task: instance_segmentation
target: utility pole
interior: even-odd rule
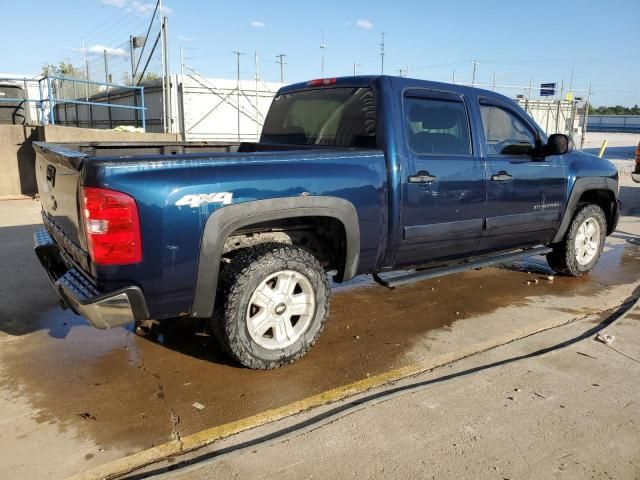
[[[259,120],[258,96],[259,69],[258,60],[258,56],[257,52],[254,52],[255,76],[255,103],[256,135],[257,137],[256,142],[258,142],[260,138],[260,128],[261,126]]]
[[[163,17],[163,11],[162,0],[158,0],[156,7],[158,11],[160,26],[161,61],[161,67],[162,73],[161,77],[162,89],[162,119],[163,133],[167,133],[167,97],[166,93],[167,89],[167,84],[165,62],[165,55],[166,41]],[[140,80],[142,83],[142,74]]]
[[[164,56],[163,61],[165,84],[166,111],[167,119],[166,123],[168,132],[173,132],[173,119],[171,99],[172,99],[171,92],[172,87],[171,83],[169,53],[168,30],[168,19],[166,16],[162,18],[162,24],[161,24],[164,42],[164,47],[163,52]]]
[[[105,83],[110,83],[109,80],[109,71],[108,56],[108,52],[106,49],[103,51],[104,57],[104,61],[105,79]],[[107,91],[109,91],[110,87],[108,85],[107,87]]]
[[[456,83],[455,72],[456,74],[455,68],[452,73],[452,83],[454,84]]]
[[[569,87],[569,92],[573,93],[572,92],[572,89],[574,73],[574,69],[572,67],[570,80]]]
[[[180,49],[180,65],[181,81],[184,82],[184,56],[183,47],[181,44]]]
[[[381,74],[384,74],[384,67],[385,47],[385,34],[383,31],[381,34],[380,52],[381,64]]]
[[[353,76],[357,76],[358,74],[358,67],[361,66],[361,65],[354,61],[353,64]]]
[[[471,86],[473,87],[475,85],[476,69],[476,68],[479,63],[479,62],[474,60],[473,62],[472,60],[473,69],[472,78],[472,82]]]
[[[85,80],[89,81],[90,80],[89,75],[89,65],[88,61],[86,57],[86,52],[84,38],[82,41],[82,50],[83,58],[85,66]],[[85,96],[87,101],[88,101],[89,95],[89,85],[87,82],[85,85]]]
[[[284,65],[287,63],[283,60],[286,56],[286,54],[280,54],[276,55],[277,60],[278,59],[277,63],[279,63],[280,67],[280,83],[284,83]]]
[[[493,77],[493,86],[492,90],[495,91],[496,85],[496,75],[494,72]]]
[[[322,30],[322,41],[320,45],[321,55],[321,77],[324,78],[325,62],[324,50],[326,49],[324,34],[324,30]]]
[[[581,140],[580,149],[582,149],[584,145],[587,127],[589,113],[590,103],[590,99],[592,92],[592,87],[590,82],[586,101],[584,114],[583,119],[583,124],[581,136]]]
[[[129,43],[130,51],[131,73],[131,80],[133,85],[135,85],[134,73],[135,69],[135,65],[134,36],[130,35]]]
[[[231,53],[234,53],[237,57],[237,85],[236,89],[237,107],[237,138],[239,143],[241,138],[240,129],[240,119],[241,121],[240,112],[240,56],[245,54],[239,51],[235,51]]]

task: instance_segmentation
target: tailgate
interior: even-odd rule
[[[78,193],[81,170],[86,154],[54,144],[43,142],[34,142],[34,147],[36,154],[36,179],[43,212],[43,218],[46,228],[56,241],[77,263],[86,268],[86,252],[84,248],[84,239],[79,230],[80,221],[79,216]]]

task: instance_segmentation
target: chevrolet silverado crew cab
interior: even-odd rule
[[[498,93],[457,85],[385,76],[360,76],[317,80],[283,87],[273,100],[258,143],[224,144],[36,144],[36,172],[44,226],[35,236],[35,250],[64,303],[99,329],[138,321],[177,321],[185,317],[200,319],[230,356],[247,367],[266,370],[296,361],[317,341],[329,314],[330,290],[326,272],[332,272],[334,282],[344,282],[362,274],[371,274],[380,282],[391,286],[409,279],[458,271],[524,255],[545,254],[550,266],[561,274],[579,276],[591,271],[601,254],[605,237],[615,229],[619,213],[617,169],[608,161],[575,150],[568,136],[546,135],[516,103]]]

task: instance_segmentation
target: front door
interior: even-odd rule
[[[485,229],[477,254],[544,244],[552,239],[559,225],[565,202],[567,172],[561,155],[539,158],[532,154],[539,139],[536,129],[524,115],[512,106],[494,99],[481,99],[479,105],[483,126],[486,161],[486,186],[487,192]]]
[[[475,157],[469,125],[469,115],[463,98],[456,94],[420,89],[408,90],[403,99],[403,119],[404,141],[407,146],[402,195],[402,234],[396,254],[395,266],[406,267],[470,256],[474,254],[480,239],[483,223],[485,193],[483,161],[479,155]]]

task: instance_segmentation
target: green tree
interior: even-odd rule
[[[83,78],[84,76],[82,70],[78,68],[71,63],[67,61],[61,60],[58,65],[48,64],[43,65],[42,70],[42,75],[47,76],[62,76],[76,78]]]

